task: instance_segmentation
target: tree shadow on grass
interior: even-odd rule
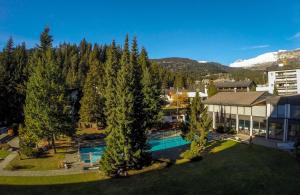
[[[246,192],[250,194],[271,194],[275,192],[285,191],[288,194],[296,194],[300,180],[299,175],[300,169],[289,155],[281,152],[259,146],[252,146],[250,154],[248,145],[238,143],[234,144],[226,144],[224,140],[210,144],[209,150],[213,150],[216,147],[223,147],[212,155],[208,154],[202,161],[177,165],[169,168],[163,168],[159,167],[145,172],[138,172],[126,178],[102,179],[99,174],[99,180],[94,180],[86,181],[82,178],[73,183],[65,184],[50,184],[55,182],[68,181],[68,179],[58,179],[54,180],[49,178],[49,185],[45,184],[33,185],[0,185],[1,194],[20,194],[24,195],[41,194],[45,195],[50,194],[146,194],[200,194],[201,191],[204,194],[223,194],[228,192],[228,186],[234,185],[236,188],[230,188],[230,194],[242,194]],[[290,166],[284,166],[273,164],[274,160],[283,160],[285,157]],[[277,185],[278,183],[272,181],[283,181],[284,178],[294,181],[284,183],[281,185]],[[266,181],[261,179],[262,173],[254,170],[268,171],[264,172]],[[269,173],[270,168],[277,170],[280,174]],[[252,186],[269,186],[258,188]],[[290,168],[293,172],[285,170]],[[74,175],[73,177],[80,177],[80,175]],[[245,170],[246,167],[252,170]],[[255,164],[251,164],[254,159]],[[225,143],[225,147],[221,146]],[[71,179],[71,176],[67,176]]]
[[[36,166],[30,165],[11,165],[9,168],[9,170],[14,171],[27,169],[31,169],[35,167]]]

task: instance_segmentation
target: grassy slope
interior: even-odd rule
[[[57,154],[49,154],[43,157],[30,159],[20,159],[19,155],[10,162],[10,164],[4,169],[11,170],[28,170],[32,171],[39,170],[51,170],[58,169],[60,165],[64,158],[64,154],[63,153],[59,153]]]
[[[97,180],[98,176],[96,173],[73,176],[45,177],[33,177],[29,178],[11,177],[0,177],[0,183],[4,184],[0,188],[1,194],[52,194],[113,194],[127,194],[131,193],[140,194],[184,194],[188,193],[219,194],[298,194],[300,179],[300,166],[298,162],[286,153],[258,146],[254,146],[250,149],[248,145],[238,144],[230,141],[214,147],[210,155],[206,156],[202,161],[177,165],[171,167],[166,169],[133,176],[129,178],[101,180]],[[46,183],[70,183],[59,185],[42,185]],[[85,181],[87,182],[75,184],[71,182],[81,182]],[[37,185],[33,186],[25,186],[31,183]],[[13,187],[6,184],[15,184]]]
[[[9,155],[10,152],[6,150],[2,150],[1,148],[0,153],[0,157],[1,159],[4,158]]]

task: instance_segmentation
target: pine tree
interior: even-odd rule
[[[40,43],[39,48],[44,52],[51,48],[52,48],[52,42],[53,40],[51,35],[49,35],[50,29],[49,27],[46,27],[42,33],[41,32],[40,39]]]
[[[126,172],[126,171],[130,165],[132,152],[131,143],[132,141],[130,140],[133,129],[134,117],[133,112],[134,100],[133,87],[134,89],[133,67],[130,62],[130,56],[128,46],[128,35],[126,38],[124,47],[120,62],[121,68],[118,73],[115,91],[115,96],[117,97],[114,112],[115,119],[117,123],[112,124],[108,123],[108,125],[111,129],[106,140],[107,148],[101,160],[101,165],[102,169],[106,174],[111,175],[117,175],[121,170]]]
[[[12,106],[13,102],[8,97],[12,94],[13,90],[13,86],[10,78],[12,74],[14,67],[13,69],[14,64],[13,59],[13,54],[14,50],[13,45],[13,39],[11,38],[10,37],[1,55],[0,62],[0,69],[1,73],[0,80],[0,107],[1,111],[0,116],[0,121],[6,121],[9,123],[13,122],[12,117],[13,117],[11,111],[10,107]]]
[[[213,82],[214,81],[210,81],[208,88],[208,97],[210,97],[214,95],[218,92],[216,87]]]
[[[109,121],[108,125],[110,129],[108,136],[106,140],[107,148],[101,160],[101,168],[106,174],[113,175],[117,175],[121,172],[125,172],[129,169],[136,168],[140,168],[144,165],[147,154],[146,133],[145,128],[143,102],[143,98],[141,78],[142,69],[138,62],[138,51],[136,38],[133,41],[131,52],[129,52],[128,36],[127,35],[125,42],[120,63],[122,67],[118,73],[115,93],[117,103],[112,115],[114,115],[116,122],[112,124]]]
[[[143,47],[139,56],[138,61],[140,65],[142,68],[142,81],[141,79],[142,84],[143,102],[144,114],[145,126],[147,131],[151,130],[158,121],[160,116],[160,111],[161,107],[160,102],[161,86],[159,78],[157,75],[159,74],[157,70],[155,73],[154,70],[148,58],[147,52],[146,51]]]
[[[116,89],[116,80],[119,68],[119,64],[118,55],[116,47],[115,42],[113,41],[107,53],[107,60],[105,66],[105,83],[104,81],[105,90],[104,95],[105,93],[105,113],[107,126],[106,130],[108,134],[117,122],[116,120],[115,113],[115,108],[117,104]]]
[[[206,138],[207,134],[211,127],[212,122],[209,116],[208,117],[207,109],[201,101],[201,99],[199,95],[199,92],[197,92],[195,97],[192,102],[188,117],[187,132],[183,132],[185,133],[185,137],[191,142],[190,150],[187,151],[183,153],[184,158],[190,158],[188,159],[194,158],[200,155],[204,148],[206,144]]]
[[[89,43],[84,39],[80,42],[79,49],[79,56],[78,73],[78,78],[80,82],[80,85],[81,87],[84,86],[84,83],[89,67],[88,63],[89,59],[90,53],[92,49],[92,45]]]
[[[27,84],[27,89],[24,112],[25,114],[25,128],[33,133],[37,137],[40,139],[45,138],[50,142],[50,140],[56,153],[55,140],[56,136],[63,134],[69,134],[73,128],[70,113],[70,107],[68,99],[65,94],[64,80],[51,47],[46,50],[41,52],[41,57],[37,59],[36,64]],[[41,37],[41,46],[43,40]]]
[[[103,67],[98,58],[98,48],[94,48],[94,50],[91,54],[90,61],[90,68],[88,73],[86,79],[83,90],[83,96],[80,102],[81,105],[80,110],[80,120],[81,122],[92,123],[99,123],[102,128],[105,124],[104,107],[104,81],[103,83],[104,77],[104,72]]]
[[[143,90],[142,77],[142,68],[140,64],[139,66],[138,59],[139,54],[138,49],[137,41],[136,37],[134,37],[131,48],[130,59],[130,63],[133,68],[133,80],[134,86],[133,90],[134,100],[133,110],[134,118],[135,119],[134,124],[133,131],[131,135],[133,156],[131,160],[136,168],[141,168],[146,161],[149,156],[147,152],[148,149],[146,132],[147,124],[146,116],[144,106],[145,106]]]

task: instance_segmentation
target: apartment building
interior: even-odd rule
[[[278,70],[269,71],[268,74],[268,81],[269,93],[273,94],[274,90],[275,86],[278,92],[278,95],[289,95],[300,94],[300,69],[280,70],[280,68],[276,69]]]

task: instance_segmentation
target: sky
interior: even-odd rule
[[[184,57],[197,60],[214,61],[227,65],[239,59],[246,59],[267,52],[285,49],[290,50],[300,48],[300,1],[294,0],[186,0],[96,0],[73,1],[63,0],[0,0],[0,49],[5,46],[7,39],[11,36],[17,44],[25,41],[28,47],[34,47],[38,42],[40,33],[45,26],[49,26],[54,39],[54,45],[64,42],[78,43],[84,38],[93,43],[108,44],[114,39],[122,45],[127,32],[130,37],[137,36],[140,47],[144,46],[147,50],[150,58],[175,57]]]

